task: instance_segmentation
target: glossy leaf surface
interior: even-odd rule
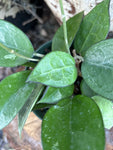
[[[98,94],[105,97],[109,99],[113,99],[113,83],[112,85],[113,79],[113,39],[109,39],[111,40],[107,40],[100,42],[89,48],[85,55],[81,70],[82,70],[82,75],[85,81],[91,89]]]
[[[28,99],[24,105],[21,109],[18,114],[18,120],[19,124],[18,127],[19,133],[21,136],[21,132],[27,119],[29,114],[32,110],[32,109],[34,106],[44,88],[44,85],[40,84],[37,84],[30,95]]]
[[[15,26],[10,23],[6,22],[7,21],[0,20],[0,43],[6,47],[6,48],[3,48],[0,44],[0,66],[7,67],[12,67],[17,66],[23,64],[29,60],[27,60],[25,59],[17,56],[15,53],[22,55],[24,55],[26,57],[32,57],[32,56],[34,50],[31,43],[26,35],[19,29]],[[8,52],[7,47],[8,48],[10,52]]]
[[[48,54],[39,62],[30,75],[28,79],[28,81],[39,82],[46,85],[56,87],[64,87],[70,85],[74,83],[77,77],[77,70],[75,66],[75,61],[72,56],[64,52],[56,51]]]
[[[48,86],[43,97],[42,98],[38,103],[50,103],[48,104],[56,103],[60,100],[70,96],[73,94],[74,89],[74,85],[69,86],[61,88],[49,87]]]
[[[100,96],[96,96],[92,97],[97,104],[101,111],[104,123],[105,128],[110,129],[113,125],[113,102]]]
[[[62,100],[55,106],[50,108],[43,118],[42,127],[42,140],[43,150],[51,149],[52,150],[100,150],[104,150],[105,142],[104,129],[103,122],[101,116],[101,114],[95,102],[91,99],[87,97],[78,95],[80,96],[77,96],[72,99],[66,99]]]
[[[84,95],[90,97],[97,95],[86,83],[83,79],[80,85],[80,89],[83,96]]]
[[[83,17],[83,12],[82,12],[78,14],[68,20],[66,26],[67,24],[67,34],[69,46],[70,47],[78,30]],[[67,52],[67,50],[65,44],[63,29],[63,26],[61,26],[56,33],[52,41],[52,51],[59,51],[57,50]]]
[[[89,47],[98,42],[105,39],[108,33],[109,29],[109,1],[111,0],[105,0],[99,4],[90,12],[84,17],[83,21],[80,26],[79,30],[76,36],[74,43],[74,48],[76,49],[77,53],[82,54],[83,57],[85,53]]]
[[[29,97],[32,92],[33,89],[35,84],[33,82],[32,84],[28,83],[25,82],[30,72],[28,71],[23,71],[14,74],[7,77],[3,80],[1,81],[0,86],[0,129],[4,128],[5,126],[9,124],[11,120],[15,117],[18,112],[23,106]]]

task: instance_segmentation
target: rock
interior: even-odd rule
[[[88,1],[84,0],[63,0],[63,4],[65,11],[66,18],[67,20],[74,15],[82,11],[84,11],[85,16],[88,12],[89,12],[99,3],[103,1],[104,0],[86,0]],[[59,0],[45,0],[46,3],[53,13],[60,24],[62,22],[61,11],[60,12]],[[111,0],[110,3],[110,31],[113,31],[113,0]]]

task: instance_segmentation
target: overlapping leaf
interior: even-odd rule
[[[83,57],[85,53],[89,47],[98,42],[105,39],[108,33],[109,29],[109,4],[110,0],[105,0],[99,4],[90,12],[84,17],[83,21],[80,26],[79,30],[76,36],[74,43],[74,47],[77,51],[77,53],[82,54]]]
[[[77,70],[75,66],[75,61],[73,57],[67,53],[58,51],[56,51],[48,54],[39,62],[30,75],[27,81],[39,82],[46,85],[56,87],[64,87],[70,85],[74,83],[77,77]]]
[[[19,55],[17,54],[27,57],[32,57],[33,52],[34,50],[31,43],[26,35],[19,29],[15,26],[10,23],[6,22],[7,21],[0,20],[0,66],[7,67],[12,67],[17,66],[23,64],[29,60],[26,60],[26,59],[16,55]]]
[[[101,114],[97,106],[93,100],[87,97],[83,96],[77,96],[72,99],[66,99],[62,100],[55,106],[51,107],[45,115],[43,119],[42,128],[42,140],[43,150],[51,149],[52,150],[95,150],[93,149],[100,150],[104,150],[105,144],[104,128],[103,123],[101,116]]]
[[[28,116],[35,104],[42,92],[44,88],[44,85],[40,84],[37,84],[33,90],[27,101],[21,109],[18,114],[18,123],[19,121],[18,127],[19,133],[21,136],[21,132],[26,121],[28,117]]]
[[[48,86],[43,97],[42,98],[38,103],[50,103],[48,104],[56,103],[60,100],[70,96],[73,94],[74,89],[74,85],[69,86],[61,88],[49,87]]]
[[[113,128],[113,102],[100,96],[95,96],[93,97],[92,97],[97,104],[101,111],[104,123],[105,128],[110,129],[112,126]]]
[[[82,12],[78,14],[68,20],[66,24],[67,26],[67,32],[69,47],[70,47],[78,30],[83,17],[83,12]],[[67,52],[65,44],[63,29],[63,24],[58,30],[55,35],[52,41],[52,51],[59,51],[57,50]]]
[[[83,79],[80,85],[80,89],[82,94],[86,96],[91,97],[97,95],[86,83]]]
[[[98,43],[89,48],[85,55],[81,70],[82,70],[82,75],[85,81],[91,89],[98,94],[112,100],[113,98],[113,79],[113,39],[109,39]]]
[[[0,129],[4,128],[5,126],[9,124],[11,120],[15,117],[18,112],[23,106],[29,97],[33,90],[35,85],[34,83],[27,83],[25,82],[30,72],[31,71],[22,71],[9,76],[2,81],[1,80],[0,87]]]

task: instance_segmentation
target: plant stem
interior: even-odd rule
[[[66,21],[66,17],[64,11],[62,0],[59,0],[61,11],[63,23],[63,29],[64,33],[65,45],[68,52],[70,54],[69,46],[68,42],[67,31]]]
[[[44,55],[39,53],[34,53],[33,56],[42,57],[40,58],[44,57]]]
[[[7,51],[12,54],[14,54],[14,55],[23,59],[27,59],[26,60],[38,62],[39,60],[40,59],[35,59],[24,56],[14,51],[14,50],[7,47],[1,43],[0,42],[0,46]]]

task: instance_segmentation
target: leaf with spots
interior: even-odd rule
[[[29,97],[33,90],[35,86],[35,84],[33,83],[26,83],[26,80],[28,76],[30,73],[30,71],[24,71],[13,74],[7,77],[3,80],[1,81],[0,86],[0,129],[4,128],[4,127],[10,123],[17,114],[19,111],[23,106]]]
[[[30,75],[27,81],[38,82],[39,82],[46,85],[56,87],[63,87],[68,86],[74,83],[77,77],[77,70],[75,66],[75,61],[73,57],[67,53],[58,51],[54,51],[56,52],[51,52],[48,54],[42,59],[41,60],[34,69]]]
[[[104,128],[102,119],[100,111],[95,102],[91,99],[85,96],[83,96],[79,95],[71,99],[65,99],[61,100],[58,104],[50,108],[45,115],[43,119],[42,126],[42,136],[41,134],[42,140],[43,150],[48,150],[46,149],[55,150],[104,150],[105,146],[105,139]]]
[[[83,77],[87,85],[95,92],[100,95],[104,97],[112,100],[113,98],[113,64],[113,39],[109,39],[109,40],[102,41],[96,44],[89,48],[85,55],[84,60],[84,61],[81,68],[82,74]]]
[[[105,39],[109,31],[109,23],[110,25],[109,16],[109,4],[110,0],[105,0],[99,4],[90,12],[85,16],[81,24],[78,32],[75,38],[74,43],[74,48],[76,49],[77,53],[81,54],[83,57],[85,53],[89,47],[98,42]]]
[[[32,57],[34,50],[30,41],[26,35],[19,29],[15,26],[8,22],[3,20],[0,20],[0,66],[7,67],[12,67],[17,66],[23,64],[28,61],[28,58],[31,57]]]

